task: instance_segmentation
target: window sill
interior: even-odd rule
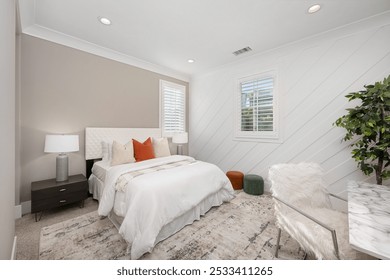
[[[234,136],[233,139],[233,141],[242,142],[256,142],[273,143],[283,143],[283,139],[281,137],[273,136]]]

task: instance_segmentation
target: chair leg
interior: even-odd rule
[[[277,241],[276,245],[275,254],[274,253],[275,258],[278,258],[278,253],[280,241],[281,235],[281,230],[279,227],[278,232]]]

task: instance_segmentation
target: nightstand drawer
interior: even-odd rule
[[[85,176],[81,174],[69,176],[68,180],[64,181],[58,182],[54,179],[51,179],[33,182],[31,184],[31,212],[35,214],[35,220],[38,221],[37,217],[37,213],[42,211],[77,202],[83,202],[88,196],[88,188],[89,190],[88,182]]]
[[[60,195],[53,196],[49,198],[36,200],[32,200],[31,208],[31,212],[33,213],[49,209],[54,208],[76,202],[78,202],[87,198],[88,196],[87,190],[82,190],[84,191],[76,191],[65,193],[63,193]]]
[[[84,181],[80,182],[64,185],[47,188],[38,190],[31,193],[32,197],[32,200],[39,200],[47,198],[51,198],[55,196],[64,195],[70,193],[76,192],[83,191],[87,192],[88,188],[88,184],[87,181]]]

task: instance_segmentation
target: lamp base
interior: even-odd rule
[[[179,145],[181,144],[177,145],[177,155],[183,155],[183,145]]]
[[[59,182],[68,180],[68,156],[65,154],[59,154],[56,158],[56,181]]]

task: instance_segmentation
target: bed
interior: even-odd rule
[[[113,166],[102,156],[107,153],[107,144],[116,141],[125,144],[131,139],[135,139],[141,142],[150,137],[154,139],[162,139],[160,129],[106,128],[86,128],[86,151],[87,169],[90,191],[95,199],[99,200],[98,212],[100,216],[109,218],[115,225],[122,236],[129,244],[128,251],[132,259],[137,259],[147,252],[151,252],[157,243],[174,234],[185,226],[192,223],[206,213],[211,207],[218,206],[234,198],[234,190],[228,178],[216,165],[196,160],[192,157],[176,155],[164,156],[137,162],[132,162]]]

